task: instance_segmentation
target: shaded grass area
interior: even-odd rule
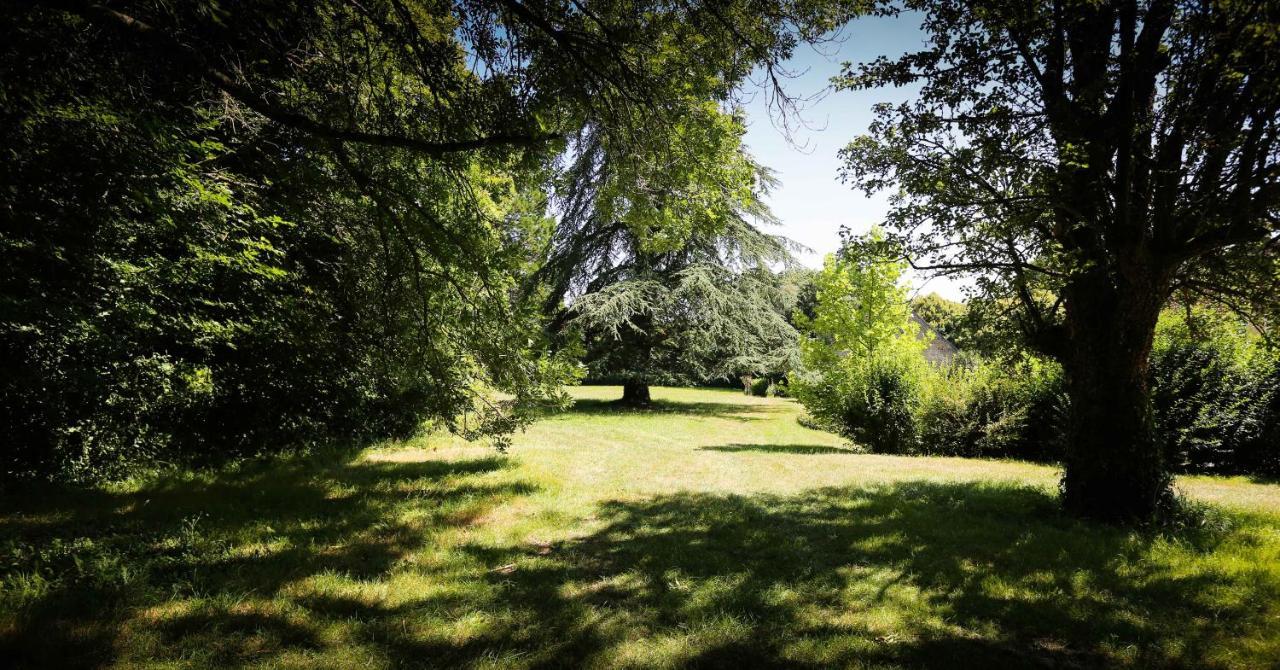
[[[741,403],[709,401],[680,401],[656,399],[644,405],[636,405],[615,400],[606,400],[594,398],[582,398],[576,400],[572,408],[574,414],[582,416],[605,415],[605,416],[632,415],[652,417],[672,414],[699,417],[711,417],[736,421],[757,421],[764,420],[785,411],[777,407],[763,403],[752,406],[746,406]]]
[[[3,582],[4,619],[0,629],[0,656],[29,667],[96,665],[114,660],[122,652],[140,652],[153,660],[172,657],[214,664],[269,656],[270,650],[318,650],[325,646],[325,636],[284,592],[299,580],[318,575],[356,581],[384,579],[447,530],[468,524],[494,506],[532,491],[532,485],[516,480],[489,481],[488,476],[511,466],[510,461],[492,456],[453,462],[384,463],[354,462],[337,453],[311,463],[260,464],[245,471],[168,479],[131,493],[45,491],[37,499],[5,500],[6,515],[0,518],[0,545],[9,559]],[[116,644],[122,633],[138,646]]]
[[[0,658],[18,667],[160,666],[173,667],[973,667],[1274,667],[1280,660],[1280,517],[1260,511],[1210,512],[1199,523],[1161,532],[1120,530],[1066,519],[1044,482],[1000,478],[1025,471],[996,462],[979,463],[987,477],[938,480],[932,470],[901,471],[909,461],[845,454],[838,443],[795,427],[793,406],[746,399],[735,413],[732,395],[668,397],[666,411],[611,414],[592,406],[547,420],[519,439],[510,458],[436,439],[367,452],[183,475],[106,491],[38,491],[0,502]],[[679,410],[680,398],[730,408]],[[922,468],[952,460],[919,459]]]

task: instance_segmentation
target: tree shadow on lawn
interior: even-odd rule
[[[427,652],[453,665],[476,660],[475,650],[517,649],[531,665],[622,664],[608,655],[642,638],[649,646],[632,654],[667,653],[688,667],[968,667],[972,668],[1209,667],[1213,650],[1233,645],[1240,667],[1264,667],[1276,648],[1274,621],[1280,584],[1265,568],[1232,577],[1212,564],[1212,554],[1228,536],[1193,530],[1170,536],[1126,531],[1064,519],[1052,497],[1039,489],[964,483],[911,482],[868,488],[823,488],[792,497],[677,494],[644,501],[607,503],[598,515],[607,525],[592,535],[559,547],[548,556],[531,555],[527,549],[468,548],[487,565],[516,565],[513,572],[488,576],[498,590],[487,609],[520,612],[525,625],[497,626],[463,648],[417,647],[405,639],[406,661]]]
[[[23,604],[14,624],[0,629],[0,657],[17,666],[85,666],[111,662],[122,644],[135,646],[122,660],[178,660],[199,665],[266,663],[292,652],[333,663],[354,644],[400,667],[638,665],[676,664],[691,667],[1113,667],[1206,667],[1213,652],[1229,645],[1241,666],[1265,667],[1277,648],[1273,626],[1280,586],[1265,566],[1230,572],[1220,566],[1260,551],[1271,526],[1230,531],[1192,530],[1159,536],[1068,520],[1042,489],[995,484],[914,482],[868,487],[818,489],[791,496],[686,493],[600,504],[590,533],[556,545],[495,545],[466,540],[443,547],[434,538],[535,490],[515,479],[492,477],[511,466],[502,458],[449,462],[303,465],[226,475],[208,483],[178,482],[129,497],[100,494],[97,511],[62,501],[32,502],[30,514],[0,516],[0,536],[9,546],[41,548],[12,562],[61,579]],[[387,590],[392,576],[406,570],[435,587],[407,598],[372,598],[359,589]],[[334,574],[356,589],[288,589],[303,579]],[[410,553],[428,548],[445,554],[426,562],[403,562]],[[157,642],[136,647],[137,625],[154,628]],[[128,580],[116,574],[122,565],[139,570]]]
[[[665,400],[656,400],[644,405],[635,405],[623,403],[618,400],[577,399],[567,413],[592,416],[605,415],[609,416],[626,415],[679,415],[709,417],[742,421],[757,421],[767,419],[771,415],[781,412],[783,408],[762,404],[744,404],[724,402],[689,402]]]
[[[854,455],[859,453],[855,449],[813,444],[765,444],[731,443],[733,444],[699,447],[699,451],[714,451],[730,453],[751,452],[802,455],[839,454]]]
[[[392,573],[403,558],[428,545],[440,531],[469,524],[498,505],[537,490],[519,481],[493,481],[486,476],[512,467],[505,458],[400,463],[352,462],[348,452],[314,460],[262,463],[207,478],[166,480],[137,493],[115,494],[98,490],[46,490],[40,495],[0,500],[0,546],[13,556],[0,566],[0,586],[13,609],[0,618],[0,656],[14,667],[94,667],[112,662],[131,616],[158,607],[146,626],[160,634],[159,654],[200,652],[197,664],[226,665],[247,660],[262,661],[289,649],[321,649],[320,638],[312,623],[269,602],[288,584],[316,575],[336,574],[352,580],[378,580]],[[411,508],[417,513],[408,519],[400,513]]]

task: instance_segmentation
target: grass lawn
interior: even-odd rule
[[[233,665],[310,668],[453,667],[1029,667],[1280,667],[1280,486],[1235,479],[1188,477],[1178,483],[1188,496],[1214,503],[1203,524],[1161,533],[1126,531],[1069,520],[1056,511],[1054,468],[1017,462],[859,455],[846,449],[837,437],[798,426],[796,404],[726,391],[654,389],[655,410],[617,410],[605,401],[620,395],[618,388],[586,387],[573,411],[546,418],[518,437],[509,456],[439,435],[352,453],[178,475],[88,492],[49,491],[0,502],[0,666],[224,667]]]

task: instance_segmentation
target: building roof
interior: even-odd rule
[[[939,365],[950,365],[959,352],[959,348],[944,336],[935,328],[913,311],[911,315],[912,322],[918,325],[917,338],[921,340],[929,339],[928,344],[924,353],[925,358],[930,362]]]

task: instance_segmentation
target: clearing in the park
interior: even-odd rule
[[[1134,667],[1275,668],[1280,661],[1280,485],[1239,478],[1182,477],[1178,488],[1203,508],[1176,529],[1126,530],[1070,519],[1058,508],[1056,468],[1017,462],[866,455],[853,451],[836,436],[802,427],[795,402],[725,391],[655,388],[652,409],[617,408],[618,387],[582,387],[574,410],[548,416],[517,437],[508,454],[438,435],[368,449],[155,478],[97,491],[6,501],[0,520],[5,559],[34,569],[9,572],[0,592],[0,655],[50,667],[90,664],[125,667],[711,667]]]

